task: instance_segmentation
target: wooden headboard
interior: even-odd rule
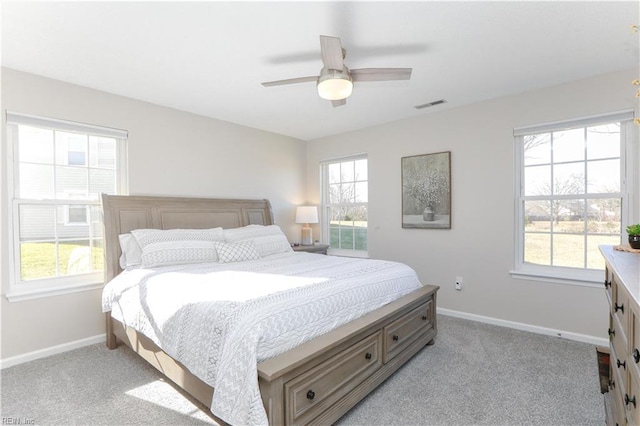
[[[118,236],[136,229],[202,229],[219,227],[226,228],[242,227],[250,224],[269,225],[274,224],[273,214],[269,200],[223,199],[191,198],[148,196],[122,196],[101,194],[104,231],[105,275],[106,283],[122,271],[119,264],[121,252]]]

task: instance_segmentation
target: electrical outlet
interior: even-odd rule
[[[463,279],[462,277],[456,277],[455,282],[455,289],[459,291],[463,290],[462,289]]]

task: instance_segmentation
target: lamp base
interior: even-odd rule
[[[312,231],[312,227],[311,229],[307,223],[302,229],[301,237],[301,245],[308,246],[313,244]]]

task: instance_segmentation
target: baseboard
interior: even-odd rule
[[[437,307],[438,314],[470,320],[515,329],[546,335],[553,336],[600,346],[609,346],[609,340],[593,336],[559,330],[522,323],[504,320],[496,318],[473,314]]]
[[[609,346],[609,340],[587,335],[543,327],[474,314],[437,307],[437,313],[443,315],[476,321],[484,323],[546,335],[558,337],[590,344],[601,346]],[[0,370],[38,359],[43,358],[93,344],[105,342],[106,334],[103,334],[55,346],[0,360]]]
[[[0,361],[0,369],[3,369],[38,359],[62,353],[82,347],[98,343],[102,343],[106,341],[106,334],[102,334],[91,337],[47,348],[7,358]]]

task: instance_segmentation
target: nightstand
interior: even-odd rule
[[[319,244],[321,245],[309,245],[305,246],[305,245],[292,246],[292,249],[297,252],[304,252],[321,254],[326,255],[329,245],[325,245]]]

